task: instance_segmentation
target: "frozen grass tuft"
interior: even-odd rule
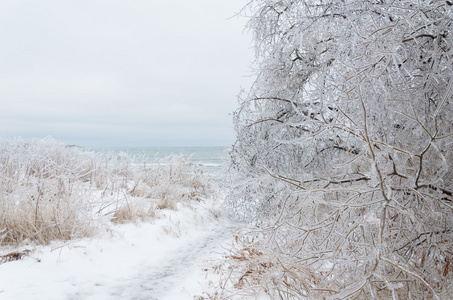
[[[120,224],[135,222],[143,222],[151,220],[156,216],[154,204],[148,200],[144,199],[136,199],[136,198],[131,201],[126,201],[121,205],[115,209],[112,220],[113,223]]]

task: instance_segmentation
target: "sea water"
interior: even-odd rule
[[[147,148],[144,147],[140,148],[92,148],[91,151],[120,155],[123,153],[127,154],[132,159],[141,160],[146,159],[148,163],[152,163],[159,159],[161,159],[173,155],[179,155],[183,156],[186,162],[192,167],[200,170],[209,175],[218,175],[224,168],[227,163],[228,155],[228,148],[224,147],[153,147]]]

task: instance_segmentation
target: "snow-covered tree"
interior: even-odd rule
[[[453,66],[453,2],[441,0],[252,0],[245,9],[251,12],[249,26],[254,33],[258,78],[249,93],[240,100],[240,106],[234,117],[238,137],[231,153],[233,165],[243,179],[229,198],[239,211],[271,225],[266,246],[279,254],[280,273],[271,272],[269,282],[290,298],[313,297],[374,299],[390,297],[396,299],[453,297],[453,283],[450,271],[453,254],[453,108],[452,104]]]

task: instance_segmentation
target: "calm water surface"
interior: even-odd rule
[[[224,147],[155,147],[151,148],[95,148],[89,149],[97,152],[112,153],[120,155],[125,152],[129,156],[138,160],[146,159],[148,163],[152,163],[161,158],[171,155],[182,155],[190,165],[202,169],[205,173],[212,174],[217,174],[221,172],[228,158],[228,148]]]

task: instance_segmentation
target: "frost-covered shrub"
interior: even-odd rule
[[[200,196],[206,196],[209,189],[209,182],[203,177],[201,173],[190,168],[185,160],[182,156],[174,155],[170,156],[160,159],[151,166],[146,166],[146,172],[136,180],[131,192],[132,195],[149,198],[156,198],[161,200],[178,202],[182,199],[190,200]]]
[[[15,244],[25,241],[34,241],[45,244],[54,239],[70,239],[89,235],[93,232],[90,223],[90,210],[83,198],[87,197],[88,187],[84,183],[92,172],[89,164],[91,156],[76,149],[70,149],[49,138],[44,140],[25,141],[18,139],[12,140],[0,139],[0,229],[2,233],[0,243]]]
[[[126,162],[127,170],[123,170],[122,174],[128,174],[126,180],[124,176],[119,176],[124,182],[120,185],[123,189],[123,194],[115,204],[115,208],[112,214],[112,222],[119,223],[145,221],[156,216],[156,210],[167,209],[176,210],[178,203],[189,203],[193,200],[199,201],[202,198],[207,197],[211,190],[210,184],[202,174],[196,170],[192,169],[183,157],[179,155],[172,155],[165,157],[152,160],[146,157],[128,157],[122,153],[121,161]]]
[[[100,220],[110,219],[116,223],[144,221],[155,216],[155,209],[176,208],[177,203],[190,201],[206,195],[209,184],[199,173],[189,168],[182,157],[174,156],[160,159],[157,164],[136,164],[136,159],[125,154],[114,155],[85,151],[76,147],[69,148],[50,138],[42,140],[25,141],[20,139],[10,140],[0,138],[0,244],[10,244],[17,245],[24,242],[34,242],[46,244],[54,240],[67,240],[92,235],[100,225]]]
[[[238,137],[231,154],[233,163],[241,179],[229,199],[241,214],[261,225],[268,238],[253,246],[278,253],[276,263],[288,269],[312,269],[317,277],[301,291],[291,290],[277,279],[274,288],[288,291],[282,298],[355,298],[362,299],[451,297],[453,290],[451,267],[453,240],[453,213],[452,88],[453,84],[452,29],[453,5],[448,1],[288,1],[254,0],[248,6],[252,14],[249,24],[255,35],[259,76],[249,94],[242,99],[234,118]],[[295,271],[284,273],[288,279],[299,276]]]

